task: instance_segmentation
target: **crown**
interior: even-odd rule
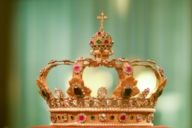
[[[164,74],[163,69],[159,66],[153,61],[149,60],[137,60],[139,59],[131,60],[122,58],[118,58],[110,59],[109,57],[113,54],[112,47],[113,43],[112,38],[109,34],[104,31],[104,22],[107,18],[103,12],[97,18],[100,22],[100,28],[91,39],[90,46],[92,47],[91,54],[94,57],[86,58],[82,57],[74,61],[68,60],[57,61],[55,60],[50,61],[41,71],[38,79],[37,80],[37,84],[41,95],[45,100],[48,104],[50,113],[51,125],[57,126],[68,127],[76,126],[91,127],[99,127],[103,126],[118,127],[130,127],[138,126],[136,127],[147,126],[153,126],[153,119],[155,110],[155,106],[157,102],[158,98],[162,93],[166,83],[166,78]],[[118,75],[118,83],[113,91],[111,97],[108,93],[108,89],[104,87],[100,87],[97,91],[97,96],[92,96],[91,93],[93,90],[86,85],[82,76],[84,71],[87,67],[91,67],[96,68],[102,66],[115,69]],[[69,81],[69,87],[65,93],[60,89],[55,89],[53,94],[46,83],[46,78],[50,70],[55,67],[60,65],[68,65],[73,67],[72,77]],[[148,79],[146,79],[148,85],[144,86],[141,84],[143,80],[138,79],[137,75],[142,69],[148,70],[153,73],[156,81],[155,83],[155,87],[152,88]]]

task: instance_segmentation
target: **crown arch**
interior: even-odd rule
[[[83,78],[84,69],[85,69],[88,67],[96,68],[104,66],[103,67],[111,68],[115,69],[118,75],[118,83],[116,86],[116,87],[113,92],[113,96],[118,97],[128,97],[133,96],[139,93],[139,89],[136,86],[137,81],[134,79],[133,74],[133,70],[128,60],[120,59],[122,58],[109,60],[108,59],[97,61],[99,60],[89,58],[85,59],[81,58],[74,63],[73,69],[73,73],[72,78],[69,82],[70,86],[67,92],[69,95],[70,96],[80,97],[91,96],[91,89],[86,86],[84,81]]]
[[[40,72],[39,78],[38,78],[36,82],[38,87],[39,87],[39,92],[44,99],[49,103],[49,101],[53,98],[53,94],[50,89],[47,83],[47,79],[48,75],[51,70],[52,69],[58,66],[65,65],[71,65],[75,62],[69,60],[65,60],[59,61],[53,60],[49,62],[48,65],[43,68]]]

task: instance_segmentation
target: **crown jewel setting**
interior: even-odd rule
[[[92,49],[91,54],[94,57],[88,58],[81,58],[74,61],[68,60],[57,61],[55,60],[50,61],[47,66],[42,69],[39,76],[37,80],[37,84],[41,95],[46,101],[49,107],[51,123],[51,125],[58,126],[82,126],[86,127],[103,126],[114,126],[112,127],[120,126],[124,127],[131,126],[153,126],[153,117],[155,110],[154,108],[159,97],[162,93],[166,83],[166,78],[162,69],[153,61],[131,60],[122,58],[108,59],[113,53],[112,49],[113,43],[112,38],[109,34],[104,31],[104,20],[107,19],[103,12],[97,18],[100,22],[100,27],[98,32],[91,38],[90,45]],[[84,71],[87,67],[91,67],[96,68],[102,66],[112,68],[116,70],[118,75],[118,83],[116,87],[111,96],[108,95],[108,90],[104,87],[100,87],[97,92],[97,97],[90,96],[92,91],[85,83],[82,76]],[[69,86],[67,92],[65,93],[60,89],[55,89],[54,93],[51,92],[47,85],[46,80],[48,74],[51,69],[60,65],[71,65],[73,69],[72,77],[69,82]],[[148,87],[141,91],[137,86],[138,80],[134,77],[135,72],[134,67],[142,67],[150,70],[154,73],[157,80],[156,86],[155,90],[151,91]]]

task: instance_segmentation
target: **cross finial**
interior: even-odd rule
[[[100,26],[99,30],[102,31],[104,30],[104,19],[105,21],[108,17],[103,14],[105,13],[101,12],[102,13],[98,16],[97,17],[98,20],[100,20]]]

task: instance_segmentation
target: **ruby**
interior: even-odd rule
[[[80,121],[84,121],[85,118],[84,115],[80,115],[79,118]]]
[[[78,120],[81,124],[82,123],[86,121],[86,115],[82,113],[78,115]]]
[[[55,116],[51,116],[51,119],[52,123],[56,123],[57,119]]]
[[[124,113],[120,114],[119,119],[119,121],[123,122],[126,121],[126,115],[127,114]]]
[[[105,39],[104,44],[108,44],[109,42],[110,41],[106,40]]]
[[[129,65],[127,68],[127,72],[131,72],[132,70],[132,69]]]
[[[98,32],[99,37],[101,34],[101,32]]]
[[[131,74],[133,71],[131,65],[127,64],[126,66],[125,64],[124,70],[127,74]]]
[[[126,116],[125,115],[121,115],[120,120],[124,121],[126,118]]]
[[[93,41],[90,41],[90,45],[92,46],[93,45]]]

